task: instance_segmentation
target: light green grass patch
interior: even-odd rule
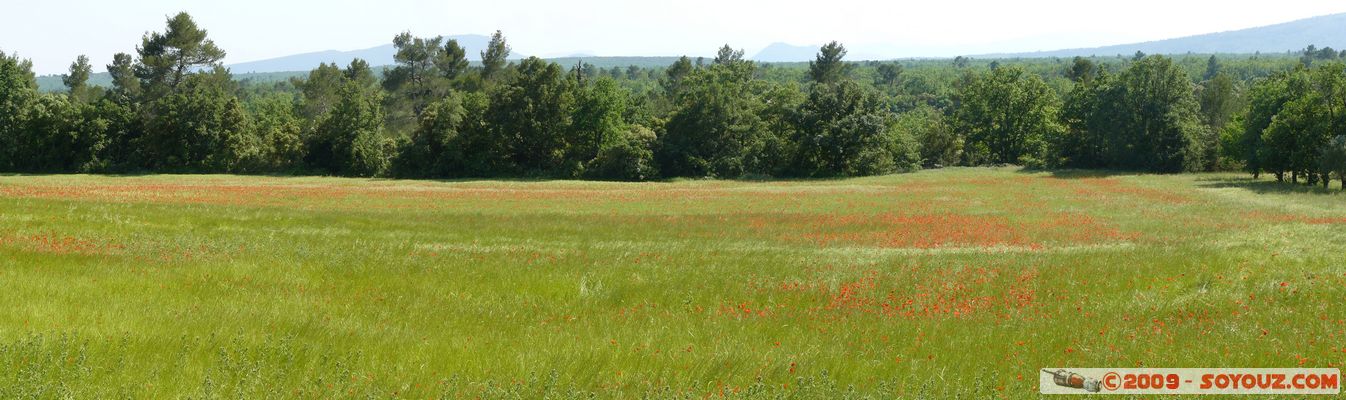
[[[435,397],[536,398],[729,397],[1016,398],[1034,396],[1040,367],[1341,367],[1346,359],[1346,198],[1332,190],[1296,188],[1232,174],[1144,175],[953,168],[908,174],[840,180],[770,182],[689,180],[658,183],[479,181],[452,182],[222,176],[0,176],[0,328],[0,397],[245,397]]]

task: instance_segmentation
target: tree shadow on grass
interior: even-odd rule
[[[1338,195],[1342,193],[1339,181],[1335,181],[1326,189],[1320,185],[1310,186],[1303,184],[1295,184],[1265,179],[1254,179],[1250,177],[1204,177],[1196,179],[1197,187],[1212,189],[1235,188],[1248,190],[1260,194],[1305,194],[1328,195]]]
[[[116,173],[75,173],[53,172],[0,172],[0,177],[64,177],[87,176],[119,178],[145,177],[159,175],[164,175],[165,173],[147,173],[138,172]],[[192,174],[183,174],[187,176]]]
[[[1130,176],[1147,174],[1147,173],[1135,171],[1113,170],[1070,169],[1041,169],[1023,168],[1016,171],[1017,173],[1032,174],[1038,174],[1045,173],[1054,178],[1061,179],[1073,179],[1102,178],[1122,176]]]
[[[137,178],[167,176],[194,177],[221,177],[298,179],[309,178],[331,178],[376,181],[389,181],[393,182],[402,181],[411,182],[418,181],[448,183],[464,183],[490,181],[499,182],[523,182],[580,181],[572,179],[564,179],[544,177],[508,176],[493,177],[489,176],[476,177],[430,178],[379,176],[371,177],[346,176],[316,173],[292,173],[280,172],[258,173],[214,173],[166,171],[168,172],[127,172],[93,173],[37,172],[0,172],[0,177],[73,177],[84,176],[104,178]],[[596,181],[600,182],[621,182],[619,181]]]

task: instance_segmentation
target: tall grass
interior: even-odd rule
[[[1327,190],[1285,190],[1232,175],[1132,175],[1031,173],[1008,169],[951,169],[861,179],[791,182],[694,181],[632,184],[583,182],[444,182],[214,176],[0,176],[0,344],[0,397],[122,397],[253,398],[282,397],[620,398],[1021,397],[1037,394],[1038,370],[1045,367],[1341,367],[1346,356],[1346,197]]]

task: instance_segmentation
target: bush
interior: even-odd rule
[[[900,152],[904,170],[913,164],[912,146],[905,141],[899,141],[895,131],[889,124],[889,114],[873,93],[851,80],[843,80],[837,84],[818,84],[800,109],[795,140],[797,147],[792,170],[799,175],[819,177],[872,175],[890,173],[899,169],[898,160]]]
[[[1346,135],[1338,135],[1332,139],[1328,146],[1324,150],[1322,156],[1323,169],[1327,174],[1334,173],[1342,183],[1342,190],[1346,191]]]
[[[241,169],[257,150],[258,143],[249,126],[247,115],[239,101],[204,74],[194,74],[187,79],[181,91],[159,98],[150,105],[150,117],[147,121],[144,134],[136,144],[142,150],[146,168],[159,171],[202,172],[233,172]]]
[[[611,145],[601,149],[595,159],[591,161],[585,169],[587,177],[592,179],[634,181],[640,181],[652,179],[657,175],[652,147],[656,140],[656,134],[651,130],[639,125],[630,125],[627,131]]]
[[[425,110],[419,124],[408,141],[399,149],[392,168],[392,174],[397,177],[412,178],[445,177],[454,175],[461,162],[461,148],[454,145],[459,139],[459,133],[465,122],[466,111],[460,96],[455,95],[432,105]]]
[[[264,97],[249,104],[249,109],[252,115],[252,126],[259,142],[259,148],[249,166],[249,171],[267,171],[276,172],[293,170],[300,167],[305,153],[302,122],[296,113],[293,98],[289,95],[279,93]]]
[[[898,116],[895,126],[900,134],[914,140],[919,153],[920,165],[929,168],[957,165],[960,160],[963,152],[963,138],[950,128],[941,112],[931,107],[922,105]]]
[[[374,176],[384,172],[389,162],[384,150],[387,143],[382,139],[383,117],[381,105],[382,97],[379,93],[367,90],[356,81],[348,81],[342,86],[340,100],[318,127],[309,145],[308,163],[313,167],[331,174],[343,176]]]

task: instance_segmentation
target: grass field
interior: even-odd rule
[[[243,397],[708,397],[923,397],[1035,397],[1040,367],[1343,367],[1346,356],[1346,195],[1229,175],[1147,175],[1025,172],[1011,169],[948,169],[870,178],[788,182],[691,181],[663,183],[525,182],[445,182],[217,176],[0,176],[0,349],[0,397]]]

